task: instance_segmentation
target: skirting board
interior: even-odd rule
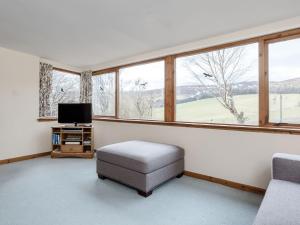
[[[51,154],[51,151],[47,151],[49,152],[45,152],[39,153],[23,156],[12,158],[8,159],[0,160],[0,165],[2,164],[6,164],[20,161],[32,159],[40,157],[46,156]]]
[[[199,179],[204,180],[223,185],[233,188],[249,192],[251,192],[259,194],[263,194],[265,193],[265,189],[260,188],[235,182],[226,180],[224,179],[213,177],[197,173],[189,171],[184,171],[184,175]],[[0,160],[0,165],[2,164],[6,164],[20,161],[32,159],[49,155],[51,154],[51,150],[47,152],[37,153],[35,154],[17,157],[8,159]]]
[[[237,189],[249,192],[260,194],[264,194],[266,190],[264,189],[252,186],[239,183],[219,178],[209,176],[193,172],[187,171],[186,172],[185,170],[184,175],[199,179],[208,181],[226,186]]]

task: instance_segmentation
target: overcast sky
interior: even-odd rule
[[[286,41],[270,44],[269,49],[269,77],[270,81],[280,81],[295,78],[300,78],[300,39],[296,39],[292,40]]]

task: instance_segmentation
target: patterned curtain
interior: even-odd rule
[[[40,62],[40,74],[39,72],[40,78],[39,97],[39,117],[42,117],[51,116],[50,105],[50,97],[52,86],[52,82],[53,66],[49,64]]]
[[[81,73],[80,90],[80,102],[83,103],[91,103],[92,99],[92,71],[86,71]]]

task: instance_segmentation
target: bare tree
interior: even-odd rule
[[[121,109],[121,113],[123,117],[135,117],[141,119],[150,119],[152,118],[154,102],[154,98],[153,93],[149,90],[147,90],[148,86],[148,82],[142,80],[142,79],[139,78],[133,81],[122,81],[120,87],[120,92],[122,96]]]
[[[55,116],[56,114],[57,116],[57,109],[58,103],[74,103],[79,101],[79,85],[80,79],[76,77],[72,77],[67,75],[53,75],[52,80],[52,92],[50,98],[51,99],[50,103],[51,115]]]
[[[104,75],[98,77],[94,79],[93,90],[94,108],[97,113],[103,114],[107,114],[112,110],[112,106],[111,102],[113,102],[114,98],[114,77],[109,75]]]
[[[201,86],[203,88],[218,100],[218,102],[234,116],[239,123],[243,124],[247,119],[245,116],[243,111],[239,111],[236,106],[234,101],[233,94],[233,87],[235,83],[240,82],[245,74],[249,71],[250,65],[244,65],[242,62],[244,55],[245,51],[244,47],[236,47],[234,48],[229,48],[201,54],[197,56],[189,58],[185,65],[193,75],[198,82]]]
[[[147,89],[148,83],[140,79],[137,79],[134,84],[133,90],[135,94],[135,102],[134,102],[138,115],[139,118],[152,118],[153,107],[154,101],[153,95],[149,92],[144,91]]]

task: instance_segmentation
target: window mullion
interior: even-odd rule
[[[165,60],[165,121],[168,122],[174,122],[175,120],[175,79],[174,66],[175,68],[174,57],[172,56],[168,56]]]
[[[120,95],[119,88],[119,69],[117,69],[115,74],[116,78],[115,76],[115,83],[116,81],[115,86],[115,117],[118,118],[119,118],[119,93]]]
[[[259,126],[265,126],[269,121],[269,94],[268,73],[268,46],[264,40],[260,40],[259,43]]]

